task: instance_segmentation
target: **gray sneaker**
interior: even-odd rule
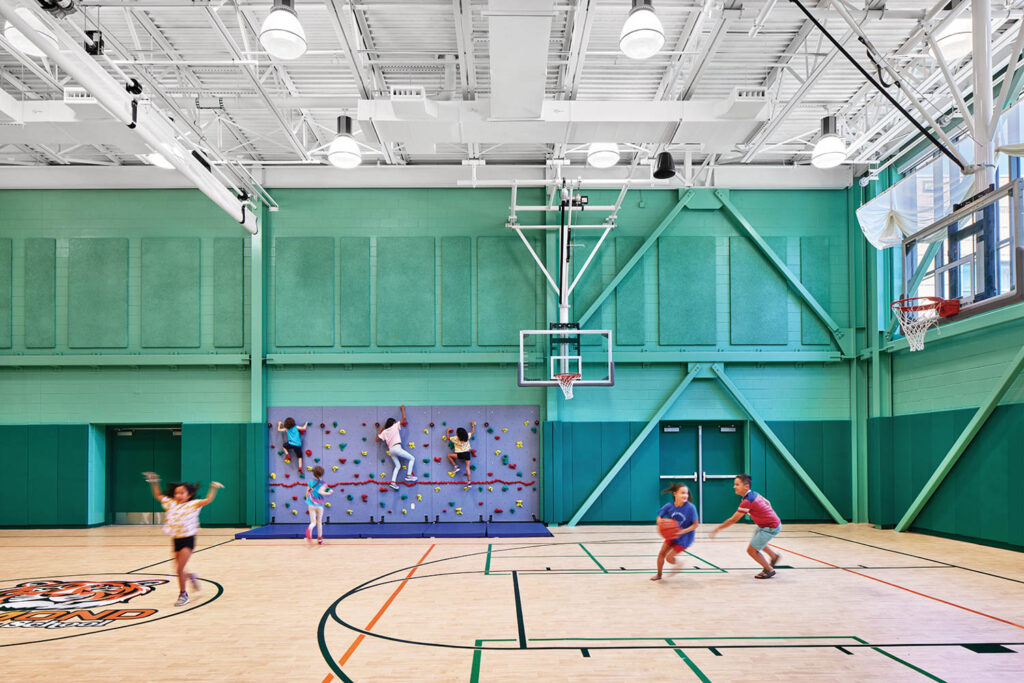
[[[187,593],[183,592],[179,596],[177,600],[174,605],[174,606],[178,607],[186,605],[189,603],[189,597]]]
[[[392,481],[389,485],[390,488],[394,490],[399,490],[399,486],[397,483],[393,482]]]
[[[192,572],[189,576],[189,581],[191,586],[195,592],[200,592],[201,588],[198,575]]]

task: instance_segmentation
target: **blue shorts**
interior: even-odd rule
[[[760,552],[781,530],[781,524],[776,527],[757,527],[749,544]]]

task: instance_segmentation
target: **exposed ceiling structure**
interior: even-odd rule
[[[648,60],[629,59],[618,48],[631,0],[295,0],[308,48],[299,59],[273,59],[259,42],[260,28],[271,9],[272,0],[75,0],[76,11],[52,22],[85,47],[102,31],[103,53],[89,57],[120,84],[135,78],[141,86],[140,104],[169,121],[185,150],[196,149],[234,185],[257,195],[263,186],[467,184],[543,178],[585,166],[589,143],[615,142],[622,158],[604,177],[650,179],[649,163],[657,152],[671,151],[679,167],[678,184],[774,183],[793,186],[843,186],[857,173],[883,166],[920,134],[882,97],[790,0],[656,0],[655,8],[664,28],[665,46]],[[175,184],[173,170],[156,173],[142,155],[157,150],[82,92],[69,72],[50,59],[27,56],[0,35],[0,168],[0,186],[43,185],[59,168],[97,185]],[[957,124],[957,101],[971,90],[971,56],[951,61],[945,76],[928,47],[928,39],[945,31],[967,3],[930,0],[806,0],[812,14],[869,71],[888,84],[898,76],[904,90],[889,89],[909,109],[923,110],[941,125]],[[808,163],[822,117],[835,114],[851,151],[848,163],[830,172],[812,168]],[[993,62],[996,73],[1009,62],[1024,12],[1024,0],[993,3]],[[338,170],[325,160],[341,115],[351,116],[364,159],[358,169]],[[39,8],[35,0],[0,0],[2,4]],[[865,36],[877,51],[873,61],[859,37]]]

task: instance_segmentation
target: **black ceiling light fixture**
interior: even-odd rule
[[[673,157],[669,152],[663,151],[656,156],[655,163],[655,168],[653,172],[653,178],[661,180],[665,180],[673,178],[676,174],[676,170]]]

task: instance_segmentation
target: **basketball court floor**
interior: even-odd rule
[[[741,524],[711,539],[703,531],[679,567],[660,582],[649,581],[660,542],[652,526],[591,526],[553,529],[553,539],[437,539],[328,541],[321,548],[298,541],[236,541],[231,529],[203,529],[192,568],[202,574],[202,589],[187,608],[172,607],[177,593],[165,538],[156,527],[106,527],[87,530],[4,530],[0,536],[0,599],[7,604],[0,627],[4,680],[104,680],[364,681],[369,680],[553,680],[627,680],[864,680],[1007,681],[1024,679],[1024,567],[1018,553],[934,537],[878,530],[866,525],[787,525],[775,544],[783,567],[772,581],[754,581],[755,567],[745,553],[749,532]],[[139,586],[100,596],[87,590],[35,600],[47,580],[136,582]],[[9,609],[20,598],[25,609]]]

